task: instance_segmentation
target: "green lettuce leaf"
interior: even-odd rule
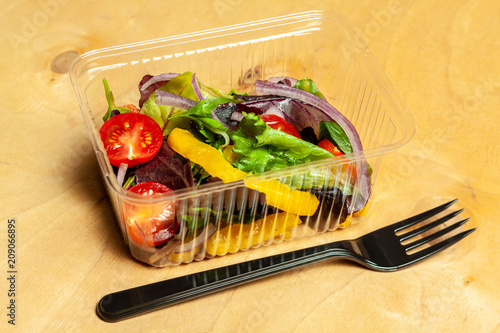
[[[163,130],[163,135],[168,135],[174,128],[179,127],[185,129],[189,128],[189,118],[174,118],[175,116],[183,114],[187,111],[169,106],[159,105],[155,104],[155,95],[153,92],[148,99],[144,103],[141,109],[141,112],[153,118],[160,126]],[[175,77],[169,81],[159,89],[193,100],[197,102],[199,101],[195,93],[191,82],[193,74],[192,72],[186,72]],[[223,96],[223,93],[213,88],[202,85],[200,87],[203,95],[208,98],[219,96]]]
[[[312,80],[307,78],[304,78],[304,79],[297,81],[294,87],[299,89],[313,94],[322,99],[324,99],[323,95]]]
[[[306,173],[302,173],[279,180],[291,187],[297,189],[316,189],[337,188],[341,189],[344,195],[352,195],[354,192],[354,187],[350,182],[346,181],[347,175],[342,173],[343,169],[340,169],[340,175],[339,172],[339,167],[337,167],[314,169]],[[343,171],[347,173],[347,170]]]
[[[352,152],[352,147],[350,142],[345,132],[337,123],[328,121],[320,121],[320,131],[318,139],[320,141],[326,138],[333,143],[345,154]]]
[[[130,109],[123,107],[116,107],[113,95],[109,87],[109,85],[106,79],[104,77],[103,82],[103,83],[105,90],[105,94],[108,105],[108,107],[107,111],[103,117],[104,122],[111,118],[113,110],[116,110],[121,113],[129,113]]]
[[[201,101],[195,106],[183,113],[178,114],[170,118],[171,120],[184,119],[192,121],[196,126],[196,132],[201,134],[205,138],[204,142],[211,144],[218,142],[220,142],[224,145],[229,144],[229,137],[226,132],[229,129],[223,125],[216,119],[212,118],[211,112],[219,105],[234,102],[234,100],[226,97],[214,97],[209,99],[205,99]],[[224,140],[219,140],[221,135]]]
[[[183,128],[186,126],[181,121],[176,124],[171,123],[168,130],[166,128],[169,118],[178,114],[183,113],[186,111],[174,107],[162,105],[157,105],[155,102],[155,95],[154,91],[144,103],[141,109],[141,113],[149,116],[157,122],[164,131],[164,135],[168,134],[174,127],[179,127]],[[175,77],[158,89],[170,92],[195,101],[198,101],[191,84],[192,72],[186,72]]]
[[[313,144],[295,137],[284,132],[273,129],[270,127],[256,115],[243,113],[244,117],[241,122],[237,130],[229,133],[230,138],[234,141],[234,146],[233,151],[241,156],[234,163],[236,167],[244,171],[249,172],[258,173],[266,171],[333,157],[334,155],[323,149]]]

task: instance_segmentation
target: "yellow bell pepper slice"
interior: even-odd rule
[[[195,257],[200,251],[200,249],[196,249],[194,250],[181,253],[170,253],[169,258],[170,262],[177,263],[189,263],[193,261]]]
[[[224,159],[223,155],[215,148],[196,139],[189,131],[180,128],[176,128],[168,135],[167,143],[173,150],[189,160],[202,166],[211,176],[220,178],[224,182],[230,182],[239,179],[246,175],[245,172],[234,167]]]
[[[167,143],[173,150],[189,160],[202,166],[211,176],[220,178],[224,182],[230,182],[238,180],[247,175],[247,173],[232,166],[217,149],[196,139],[189,131],[179,128],[175,128],[168,136]],[[276,180],[244,180],[245,184],[248,188],[256,190],[262,193],[266,194],[266,199],[268,204],[289,213],[305,216],[310,216],[314,214],[319,205],[319,201],[314,194],[306,192],[292,189],[287,185]]]
[[[284,212],[273,214],[249,224],[232,224],[225,227],[215,233],[212,237],[207,240],[206,247],[206,254],[213,256],[222,256],[228,253],[233,253],[243,249],[247,249],[253,246],[264,242],[272,238],[280,235],[284,235],[293,228],[302,222],[297,215]]]

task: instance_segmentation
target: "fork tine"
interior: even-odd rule
[[[431,229],[458,215],[459,214],[465,210],[461,209],[457,211],[449,214],[443,217],[414,230],[412,230],[400,236],[402,236],[399,241],[404,241]]]
[[[422,238],[404,246],[406,251],[408,251],[417,247],[425,244],[442,236],[466,223],[469,219],[470,218],[468,218],[461,221],[457,222],[426,237]]]
[[[411,255],[410,254],[410,259],[409,263],[413,263],[420,260],[430,256],[440,251],[445,249],[461,240],[476,230],[476,228],[472,228],[474,229],[467,230],[460,233],[443,241]]]
[[[451,201],[440,206],[434,208],[422,213],[406,219],[396,223],[390,226],[397,232],[404,229],[414,225],[425,220],[426,219],[431,217],[448,208],[459,200],[455,199]]]

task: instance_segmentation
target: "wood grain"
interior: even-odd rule
[[[7,220],[14,217],[18,223],[18,285],[16,330],[26,332],[75,332],[154,331],[209,332],[328,332],[336,331],[405,332],[500,332],[500,229],[498,225],[500,189],[500,57],[500,5],[498,1],[405,0],[379,1],[310,1],[306,2],[214,0],[210,1],[184,1],[182,6],[170,2],[130,1],[89,1],[47,0],[10,2],[0,8],[2,88],[0,94],[2,105],[0,171],[1,196],[0,267],[6,276]],[[345,262],[322,263],[116,324],[103,323],[94,313],[96,302],[108,292],[262,256],[279,250],[266,248],[170,269],[155,269],[132,260],[121,240],[100,179],[98,166],[67,73],[68,65],[75,56],[97,48],[188,32],[312,9],[329,10],[343,15],[357,27],[415,119],[418,131],[411,142],[385,159],[377,181],[371,214],[365,223],[325,236],[327,240],[353,237],[432,206],[437,202],[458,197],[471,226],[479,230],[458,245],[412,268],[396,273],[375,273]],[[0,284],[0,331],[15,330],[7,321],[7,279],[2,277]],[[279,251],[296,245],[287,242]]]

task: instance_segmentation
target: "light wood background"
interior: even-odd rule
[[[458,332],[500,332],[500,212],[498,208],[500,177],[500,2],[495,0],[289,1],[238,0],[180,1],[94,1],[42,0],[4,2],[0,8],[1,137],[0,166],[0,331],[39,332],[139,332],[150,331],[181,332]],[[385,159],[376,184],[372,210],[366,222],[326,236],[330,239],[354,237],[452,198],[460,198],[459,204],[478,231],[456,246],[416,266],[396,273],[376,273],[345,262],[325,262],[112,325],[99,320],[94,311],[98,299],[109,292],[286,250],[292,243],[278,249],[266,248],[170,269],[152,269],[131,259],[119,235],[99,175],[98,166],[66,71],[74,56],[98,48],[206,29],[312,9],[329,10],[344,16],[356,26],[415,119],[418,131],[411,142]],[[17,242],[16,326],[8,325],[7,222],[10,217],[17,221]]]

